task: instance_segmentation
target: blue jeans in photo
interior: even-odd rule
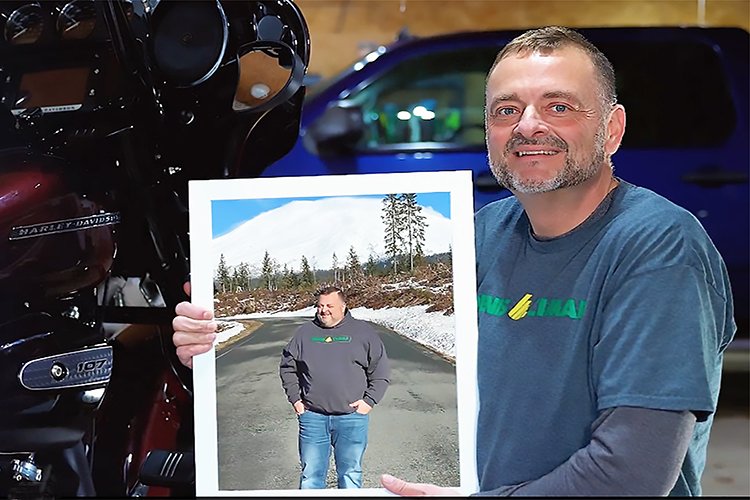
[[[338,483],[338,488],[362,488],[362,459],[367,443],[369,415],[365,415],[354,412],[346,415],[324,415],[308,410],[298,416],[299,426],[299,450],[301,466],[300,489],[325,489],[331,448],[333,446]]]

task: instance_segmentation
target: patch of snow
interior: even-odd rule
[[[370,321],[384,326],[393,330],[399,334],[431,348],[455,360],[455,320],[454,315],[445,316],[442,312],[425,312],[429,306],[422,305],[399,308],[370,309],[365,307],[361,307],[351,310],[352,316],[361,319]]]
[[[215,344],[223,342],[240,333],[244,330],[244,326],[240,323],[234,322],[230,322],[231,326],[225,330],[218,332],[216,337]]]

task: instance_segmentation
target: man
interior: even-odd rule
[[[368,322],[354,319],[347,309],[343,292],[338,287],[326,287],[318,293],[316,318],[298,329],[283,351],[279,368],[282,385],[299,421],[299,448],[301,468],[300,489],[325,489],[331,447],[333,447],[339,488],[362,488],[362,459],[367,443],[369,412],[382,398],[389,384],[389,365],[384,346],[376,331]]]
[[[599,50],[574,31],[554,26],[529,31],[510,42],[498,55],[488,75],[486,94],[486,137],[490,166],[497,179],[515,195],[488,205],[475,214],[479,327],[477,377],[480,407],[477,423],[477,462],[481,495],[698,495],[710,428],[718,397],[723,351],[735,332],[730,288],[724,263],[698,221],[687,212],[654,193],[615,178],[611,158],[618,148],[625,130],[625,109],[616,102],[614,70]],[[382,485],[394,493],[406,495],[455,494],[453,490],[429,484],[410,483],[384,474]]]
[[[516,196],[489,205],[476,214],[479,327],[478,379],[480,400],[477,459],[481,492],[502,495],[700,495],[700,478],[704,467],[707,441],[718,396],[722,353],[735,331],[730,290],[724,263],[697,220],[691,214],[655,194],[614,177],[611,157],[618,148],[625,129],[625,109],[616,102],[614,72],[608,60],[577,32],[554,26],[528,32],[509,43],[497,57],[486,82],[486,137],[490,166],[497,179]],[[441,494],[447,490],[431,485],[410,484],[386,475],[383,486],[399,494]]]

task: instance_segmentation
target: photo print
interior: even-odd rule
[[[192,302],[213,310],[219,327],[213,350],[194,359],[196,495],[201,496],[390,495],[379,483],[384,472],[409,481],[447,485],[467,494],[478,489],[475,460],[476,382],[476,294],[471,171],[437,172],[190,181],[190,217]],[[358,337],[341,334],[336,328],[316,329],[317,292],[331,285],[344,291],[347,314],[380,340],[389,368],[387,387],[369,413],[365,431],[367,437],[359,489],[339,489],[333,448],[324,485],[300,490],[300,431],[316,413],[297,415],[282,384],[280,365],[292,338],[302,326],[324,333],[309,335],[308,357],[316,348],[354,350]],[[355,362],[376,378],[378,358],[371,343],[367,355]],[[351,376],[333,382],[345,386]],[[336,444],[341,456],[345,446]]]

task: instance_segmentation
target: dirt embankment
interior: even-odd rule
[[[316,287],[312,287],[289,290],[278,290],[256,289],[248,291],[221,293],[216,295],[218,301],[215,307],[217,317],[264,312],[294,311],[315,305],[315,291],[326,285],[336,285],[343,289],[347,297],[347,305],[350,309],[361,307],[376,309],[387,307],[405,307],[419,305],[429,305],[428,312],[442,311],[446,315],[453,313],[453,294],[451,266],[444,262],[421,267],[415,270],[414,274],[406,274],[366,277],[353,281],[342,281],[334,283],[318,283]]]

